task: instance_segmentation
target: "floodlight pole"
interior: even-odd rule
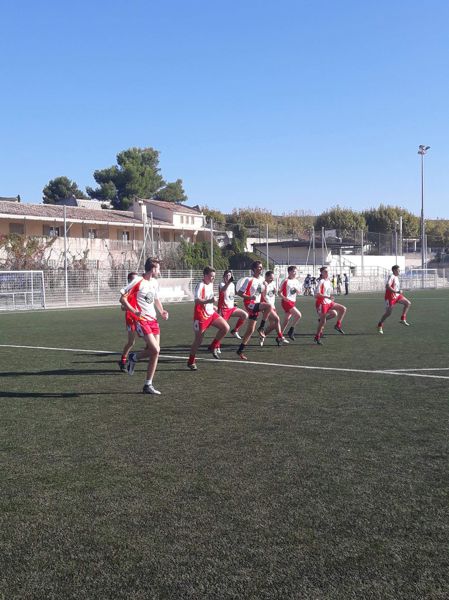
[[[423,145],[419,145],[418,153],[421,157],[421,249],[422,269],[425,270],[426,262],[426,251],[425,244],[426,246],[425,235],[424,207],[424,156],[430,148],[430,146]],[[424,271],[423,272],[424,277]]]

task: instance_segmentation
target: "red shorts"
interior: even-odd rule
[[[394,298],[385,298],[385,304],[386,308],[388,308],[392,307],[398,302],[404,298],[405,297],[401,294],[396,294]]]
[[[317,311],[319,315],[323,315],[327,314],[330,310],[332,310],[335,304],[335,302],[330,302],[332,303],[326,303],[317,304],[316,307]]]
[[[284,300],[282,300],[281,303],[282,309],[287,313],[288,313],[292,310],[291,309],[295,307],[295,302]]]
[[[210,315],[207,319],[203,320],[194,320],[193,324],[193,328],[195,332],[199,332],[198,331],[202,333],[206,331],[212,324],[216,319],[220,318],[220,315],[216,312],[214,310],[214,313]]]
[[[160,334],[160,330],[159,325],[157,320],[137,320],[136,323],[136,330],[139,336],[143,337],[150,334],[155,335],[155,336]]]
[[[219,313],[227,322],[229,319],[232,315],[237,309],[236,307],[228,308],[224,307],[220,309],[220,313]]]

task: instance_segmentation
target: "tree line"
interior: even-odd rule
[[[86,187],[86,194],[81,190],[76,182],[71,180],[66,176],[60,176],[50,180],[43,190],[43,203],[48,204],[53,204],[61,200],[73,197],[96,199],[109,203],[117,210],[128,210],[132,203],[134,198],[151,198],[173,202],[183,202],[187,199],[181,178],[171,182],[165,181],[161,174],[159,163],[159,152],[152,148],[138,148],[134,147],[121,152],[116,156],[117,164],[103,169],[95,170],[93,175],[98,187]]]
[[[229,214],[203,206],[203,212],[214,221],[215,228],[231,229],[236,225],[263,230],[268,226],[272,237],[277,233],[297,238],[309,233],[311,229],[335,229],[338,236],[344,237],[346,233],[361,230],[379,233],[390,234],[399,228],[399,221],[402,216],[402,238],[420,238],[420,218],[404,208],[382,204],[378,207],[359,211],[337,206],[317,215],[298,210],[277,216],[267,209],[249,207],[234,209]],[[119,153],[116,158],[117,164],[106,168],[95,170],[93,174],[97,187],[86,187],[86,192],[81,191],[77,183],[65,176],[55,177],[43,188],[43,202],[50,204],[72,197],[97,199],[111,205],[117,210],[129,210],[134,198],[149,198],[173,202],[183,202],[187,199],[182,180],[178,179],[173,182],[167,182],[162,176],[159,164],[159,152],[153,148],[141,148],[133,147]],[[449,247],[449,220],[426,220],[426,230],[429,246]]]

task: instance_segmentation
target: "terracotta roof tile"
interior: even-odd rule
[[[140,220],[134,217],[133,212],[104,209],[100,210],[68,206],[67,205],[66,210],[67,219],[72,220],[83,221],[128,223],[137,225],[142,223]],[[63,219],[64,213],[64,207],[55,205],[45,204],[30,204],[7,202],[0,202],[0,215],[5,215],[21,217],[38,217],[44,220]],[[166,221],[154,219],[154,224],[159,225],[169,225]]]

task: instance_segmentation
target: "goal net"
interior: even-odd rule
[[[404,289],[413,289],[434,288],[438,288],[439,275],[437,269],[411,269],[400,275],[401,285]]]
[[[44,276],[43,271],[0,271],[0,310],[9,310],[30,309],[45,308],[45,297]]]

